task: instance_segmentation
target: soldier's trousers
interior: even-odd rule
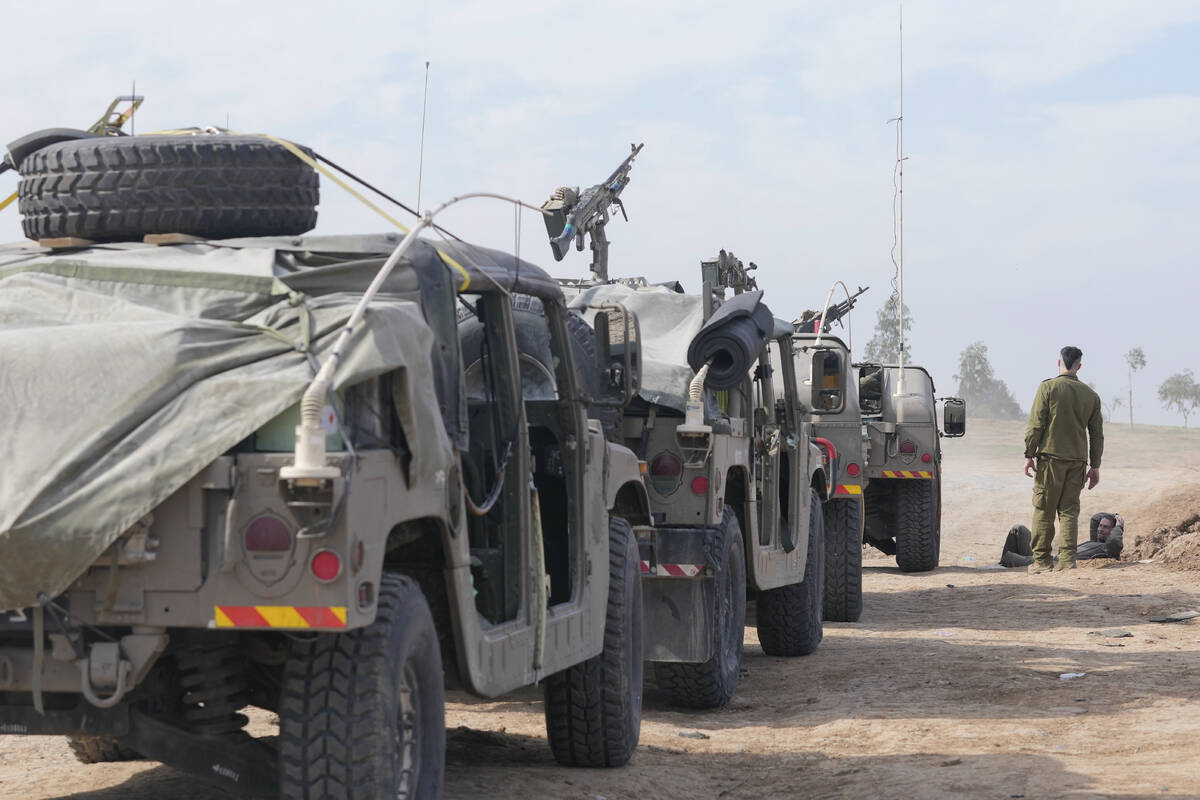
[[[1055,532],[1055,516],[1060,524],[1059,561],[1073,563],[1076,558],[1080,497],[1087,471],[1085,462],[1056,459],[1042,456],[1037,459],[1033,496],[1032,550],[1035,562],[1040,565],[1050,565],[1052,560],[1051,550]]]

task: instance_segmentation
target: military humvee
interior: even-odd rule
[[[943,431],[937,426],[935,388],[931,375],[922,367],[905,364],[902,384],[900,365],[855,363],[860,385],[859,398],[862,413],[866,491],[865,541],[888,554],[895,554],[898,567],[907,573],[936,569],[940,557],[941,482],[941,437],[965,435],[965,403],[959,398],[943,398]]]
[[[358,298],[396,246],[399,236],[214,239],[210,230],[186,227],[179,234],[148,230],[153,244],[132,241],[128,231],[94,244],[80,239],[0,247],[0,347],[4,360],[5,473],[0,487],[0,733],[69,735],[81,761],[115,760],[136,753],[172,764],[235,791],[289,797],[437,797],[444,776],[444,684],[489,697],[544,680],[548,737],[555,757],[566,765],[611,766],[626,763],[637,744],[641,710],[643,616],[636,539],[631,527],[651,522],[636,456],[588,422],[581,386],[597,366],[575,359],[560,287],[537,267],[504,254],[459,243],[414,243],[354,329],[321,416],[320,446],[322,479],[296,475],[298,401]],[[552,367],[528,395],[509,302],[514,292],[540,299]],[[237,150],[236,137],[202,137],[159,144],[128,137],[118,147],[140,155],[170,150],[159,190],[182,191],[206,148]],[[69,202],[51,203],[43,180],[34,231],[70,234]],[[243,731],[249,704],[278,713],[278,743],[251,740]],[[456,314],[460,302],[478,319],[482,354],[464,365]],[[637,358],[624,355],[619,392],[633,392]],[[124,185],[114,161],[82,159],[80,169],[111,169],[113,183]],[[625,335],[624,321],[613,319],[614,337]],[[183,222],[220,218],[199,212]]]
[[[822,640],[822,503],[830,493],[821,451],[811,443],[793,369],[791,327],[772,317],[742,262],[726,251],[701,262],[702,292],[691,296],[635,278],[580,287],[569,305],[583,313],[614,304],[636,315],[644,339],[640,390],[614,421],[615,433],[645,464],[653,526],[638,527],[646,621],[646,659],[652,663],[656,685],[673,703],[694,708],[714,708],[730,702],[739,681],[748,595],[755,600],[755,618],[761,645],[769,655],[796,656],[813,652]],[[698,342],[720,340],[705,352]],[[754,330],[744,341],[737,332]]]
[[[857,380],[853,373],[849,348],[840,337],[798,325],[794,338],[796,372],[806,393],[813,436],[824,452],[832,488],[829,500],[824,506],[825,560],[824,618],[829,621],[856,622],[862,611],[862,555],[864,508],[865,459],[863,455],[863,425],[859,404]]]

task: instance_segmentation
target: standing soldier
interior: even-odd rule
[[[1077,374],[1081,365],[1082,351],[1072,345],[1060,349],[1059,376],[1045,380],[1039,385],[1030,414],[1025,439],[1025,475],[1034,477],[1032,546],[1034,563],[1029,572],[1037,573],[1075,568],[1080,494],[1086,478],[1089,491],[1099,482],[1099,469],[1103,448],[1101,404],[1097,393],[1078,379]],[[1056,513],[1061,524],[1058,565],[1053,567],[1051,554]]]

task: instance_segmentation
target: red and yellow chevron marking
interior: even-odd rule
[[[885,470],[882,470],[882,477],[887,478],[904,478],[927,479],[932,479],[932,471],[904,470]]]
[[[861,485],[853,484],[843,484],[837,486],[834,493],[836,495],[862,495],[862,489]]]
[[[347,616],[346,607],[243,606],[214,606],[214,625],[219,628],[292,628],[296,629],[319,628],[345,628]]]

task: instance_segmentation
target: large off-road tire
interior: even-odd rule
[[[702,663],[654,662],[656,684],[672,703],[689,708],[706,709],[723,707],[731,700],[739,682],[743,647],[746,612],[746,572],[744,543],[739,523],[732,509],[726,506],[723,513],[722,526],[713,535],[712,561],[714,566],[716,587],[712,643],[713,656]]]
[[[362,800],[378,798],[440,798],[443,789],[445,752],[444,681],[436,631],[430,610],[415,581],[386,573],[381,580],[377,619],[372,625],[346,633],[297,642],[286,666],[280,709],[279,753],[281,797],[291,800]]]
[[[857,622],[862,613],[862,594],[863,504],[857,496],[850,499],[835,499],[824,503],[825,561],[824,620],[836,622]]]
[[[142,759],[141,754],[119,743],[116,738],[106,735],[94,735],[76,734],[68,737],[69,747],[79,762],[86,764],[127,761]]]
[[[896,526],[896,562],[902,572],[920,572],[933,570],[938,566],[940,555],[940,524],[938,479],[930,480],[907,479],[899,481],[893,492]]]
[[[551,749],[557,761],[567,766],[614,767],[626,764],[635,750],[640,733],[643,687],[643,613],[639,555],[633,530],[624,519],[611,518],[609,528],[609,586],[603,651],[595,657],[548,677],[544,682],[546,726]]]
[[[756,613],[758,638],[765,654],[772,656],[803,656],[815,651],[823,638],[824,548],[823,515],[815,492],[810,495],[810,524],[806,565],[802,582],[758,592]]]
[[[36,150],[21,161],[18,191],[23,231],[29,239],[77,237],[99,241],[140,240],[145,234],[180,233],[208,239],[272,235],[296,235],[314,228],[317,219],[318,177],[315,171],[278,144],[259,137],[223,135],[154,135],[91,138],[61,142]]]

